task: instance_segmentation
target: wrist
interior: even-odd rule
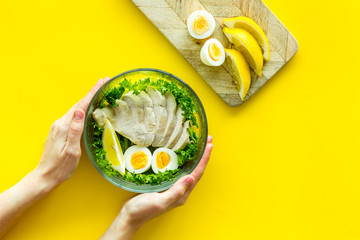
[[[46,177],[46,173],[45,175],[40,169],[36,168],[25,177],[26,181],[29,183],[38,194],[40,196],[46,195],[48,193],[54,189],[58,184],[51,180]]]
[[[18,210],[18,212],[26,208],[33,203],[45,195],[53,189],[35,170],[25,176],[24,178],[11,188],[6,191],[2,194],[6,195],[6,199],[12,199],[6,203],[9,210],[13,208]]]
[[[49,170],[48,168],[44,167],[39,164],[32,172],[37,181],[45,188],[44,190],[49,192],[55,188],[63,182],[63,181],[59,180],[61,179],[55,175],[53,170]]]
[[[102,240],[110,239],[113,240],[125,240],[132,239],[132,238],[142,225],[141,223],[134,222],[128,214],[122,209],[109,228],[104,234],[101,239]]]

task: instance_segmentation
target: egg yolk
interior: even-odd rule
[[[212,60],[217,61],[219,61],[221,59],[222,53],[220,48],[217,44],[213,43],[210,43],[209,46],[209,54]]]
[[[164,152],[159,152],[158,154],[157,152],[156,159],[157,167],[160,169],[162,169],[166,167],[169,163],[170,161],[170,157],[168,153]]]
[[[196,34],[200,35],[204,33],[209,30],[210,27],[209,24],[208,20],[203,16],[201,15],[199,15],[195,17],[193,23],[193,29]]]
[[[138,151],[134,153],[131,158],[131,165],[132,165],[134,169],[139,169],[144,168],[147,164],[148,160],[147,156],[144,152],[140,151]]]

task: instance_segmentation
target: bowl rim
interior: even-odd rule
[[[97,91],[92,98],[88,106],[85,114],[84,125],[88,120],[89,112],[93,102],[106,86],[116,79],[124,75],[134,72],[146,71],[155,72],[161,73],[169,76],[175,79],[187,87],[187,88],[195,97],[203,114],[203,118],[205,123],[203,127],[205,127],[205,143],[203,148],[201,151],[200,158],[192,168],[188,174],[191,174],[200,162],[204,154],[206,148],[208,136],[208,127],[206,114],[202,103],[197,95],[193,89],[184,81],[178,77],[172,74],[162,70],[151,68],[138,68],[123,72],[113,77],[109,80],[101,87]],[[86,127],[83,131],[83,136],[85,148],[88,156],[90,160],[100,174],[108,181],[114,185],[129,192],[142,193],[160,192],[168,189],[172,187],[176,181],[174,181],[170,184],[168,186],[164,186],[158,189],[152,190],[139,190],[130,188],[119,184],[110,178],[104,173],[101,170],[96,163],[96,160],[92,159],[88,145],[90,144],[86,137]]]

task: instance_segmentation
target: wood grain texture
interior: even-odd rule
[[[184,57],[195,69],[198,73],[229,106],[237,106],[241,104],[254,94],[263,85],[281,68],[292,58],[297,51],[298,45],[296,40],[280,21],[261,0],[159,0],[132,0],[135,4],[147,17],[168,39],[180,52]],[[187,31],[186,22],[189,15],[195,10],[207,10],[213,15],[216,21],[215,33],[211,36],[217,39],[223,44],[225,48],[233,48],[232,44],[228,41],[222,31],[222,19],[240,16],[246,16],[254,20],[263,30],[269,39],[270,47],[270,61],[264,62],[263,73],[259,78],[252,70],[251,74],[252,82],[248,93],[243,102],[241,100],[234,83],[226,62],[221,67],[209,67],[202,63],[200,59],[200,51],[203,41],[192,38]]]

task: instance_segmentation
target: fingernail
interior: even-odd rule
[[[213,137],[209,135],[208,138],[211,143],[213,139]]]
[[[74,114],[74,119],[77,120],[83,120],[84,116],[84,112],[80,110],[76,110]]]

